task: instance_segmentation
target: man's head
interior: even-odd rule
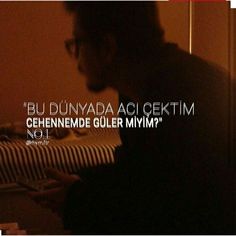
[[[109,85],[109,81],[107,81],[107,76],[105,76],[107,68],[111,67],[113,62],[117,57],[132,60],[139,58],[141,59],[150,53],[153,47],[156,47],[163,42],[163,32],[159,24],[159,21],[157,15],[157,10],[155,2],[109,2],[65,2],[66,9],[74,15],[74,21],[75,53],[78,60],[78,68],[87,78],[87,84],[88,88],[94,91],[99,91]]]

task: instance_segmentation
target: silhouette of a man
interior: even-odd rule
[[[63,197],[63,217],[65,226],[77,234],[231,234],[235,233],[235,218],[234,179],[228,164],[228,135],[229,131],[227,126],[229,110],[228,101],[228,77],[226,73],[212,64],[182,50],[176,45],[165,42],[162,29],[159,24],[155,2],[66,2],[67,10],[74,16],[74,38],[65,42],[69,52],[77,58],[79,71],[86,76],[87,87],[91,90],[97,92],[107,87],[111,87],[118,91],[123,102],[129,101],[138,102],[141,106],[146,102],[173,102],[177,101],[194,102],[195,115],[191,117],[178,115],[173,116],[163,115],[163,122],[153,129],[121,129],[122,146],[116,149],[116,164],[103,166],[92,169],[81,171],[80,178],[76,181],[68,176],[49,171],[53,177],[65,183],[71,183],[66,193]],[[50,199],[50,194],[46,192],[33,196],[39,199]]]

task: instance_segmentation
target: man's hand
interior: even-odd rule
[[[71,175],[69,175],[52,168],[45,170],[46,175],[51,179],[48,183],[44,185],[44,191],[40,192],[31,192],[29,193],[30,197],[38,203],[43,207],[45,207],[49,208],[60,216],[62,216],[63,207],[66,195],[69,187],[76,181],[80,180],[79,176]]]

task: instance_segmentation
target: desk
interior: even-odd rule
[[[54,234],[58,235],[63,234],[68,234],[68,232],[64,231],[62,222],[60,218],[56,214],[52,213],[49,209],[42,208],[33,201],[27,196],[27,192],[21,189],[17,189],[9,191],[0,191],[0,223],[11,222],[18,222],[20,228],[27,230],[27,234]]]

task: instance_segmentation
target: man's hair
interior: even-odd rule
[[[101,37],[106,34],[109,33],[113,34],[116,38],[119,50],[128,51],[128,53],[134,53],[137,55],[146,51],[150,52],[151,47],[156,46],[163,42],[163,31],[159,23],[157,7],[155,2],[113,2],[109,1],[105,2],[68,2],[70,1],[64,3],[67,10],[72,13],[75,13],[79,21],[81,26],[89,36],[97,38]]]

